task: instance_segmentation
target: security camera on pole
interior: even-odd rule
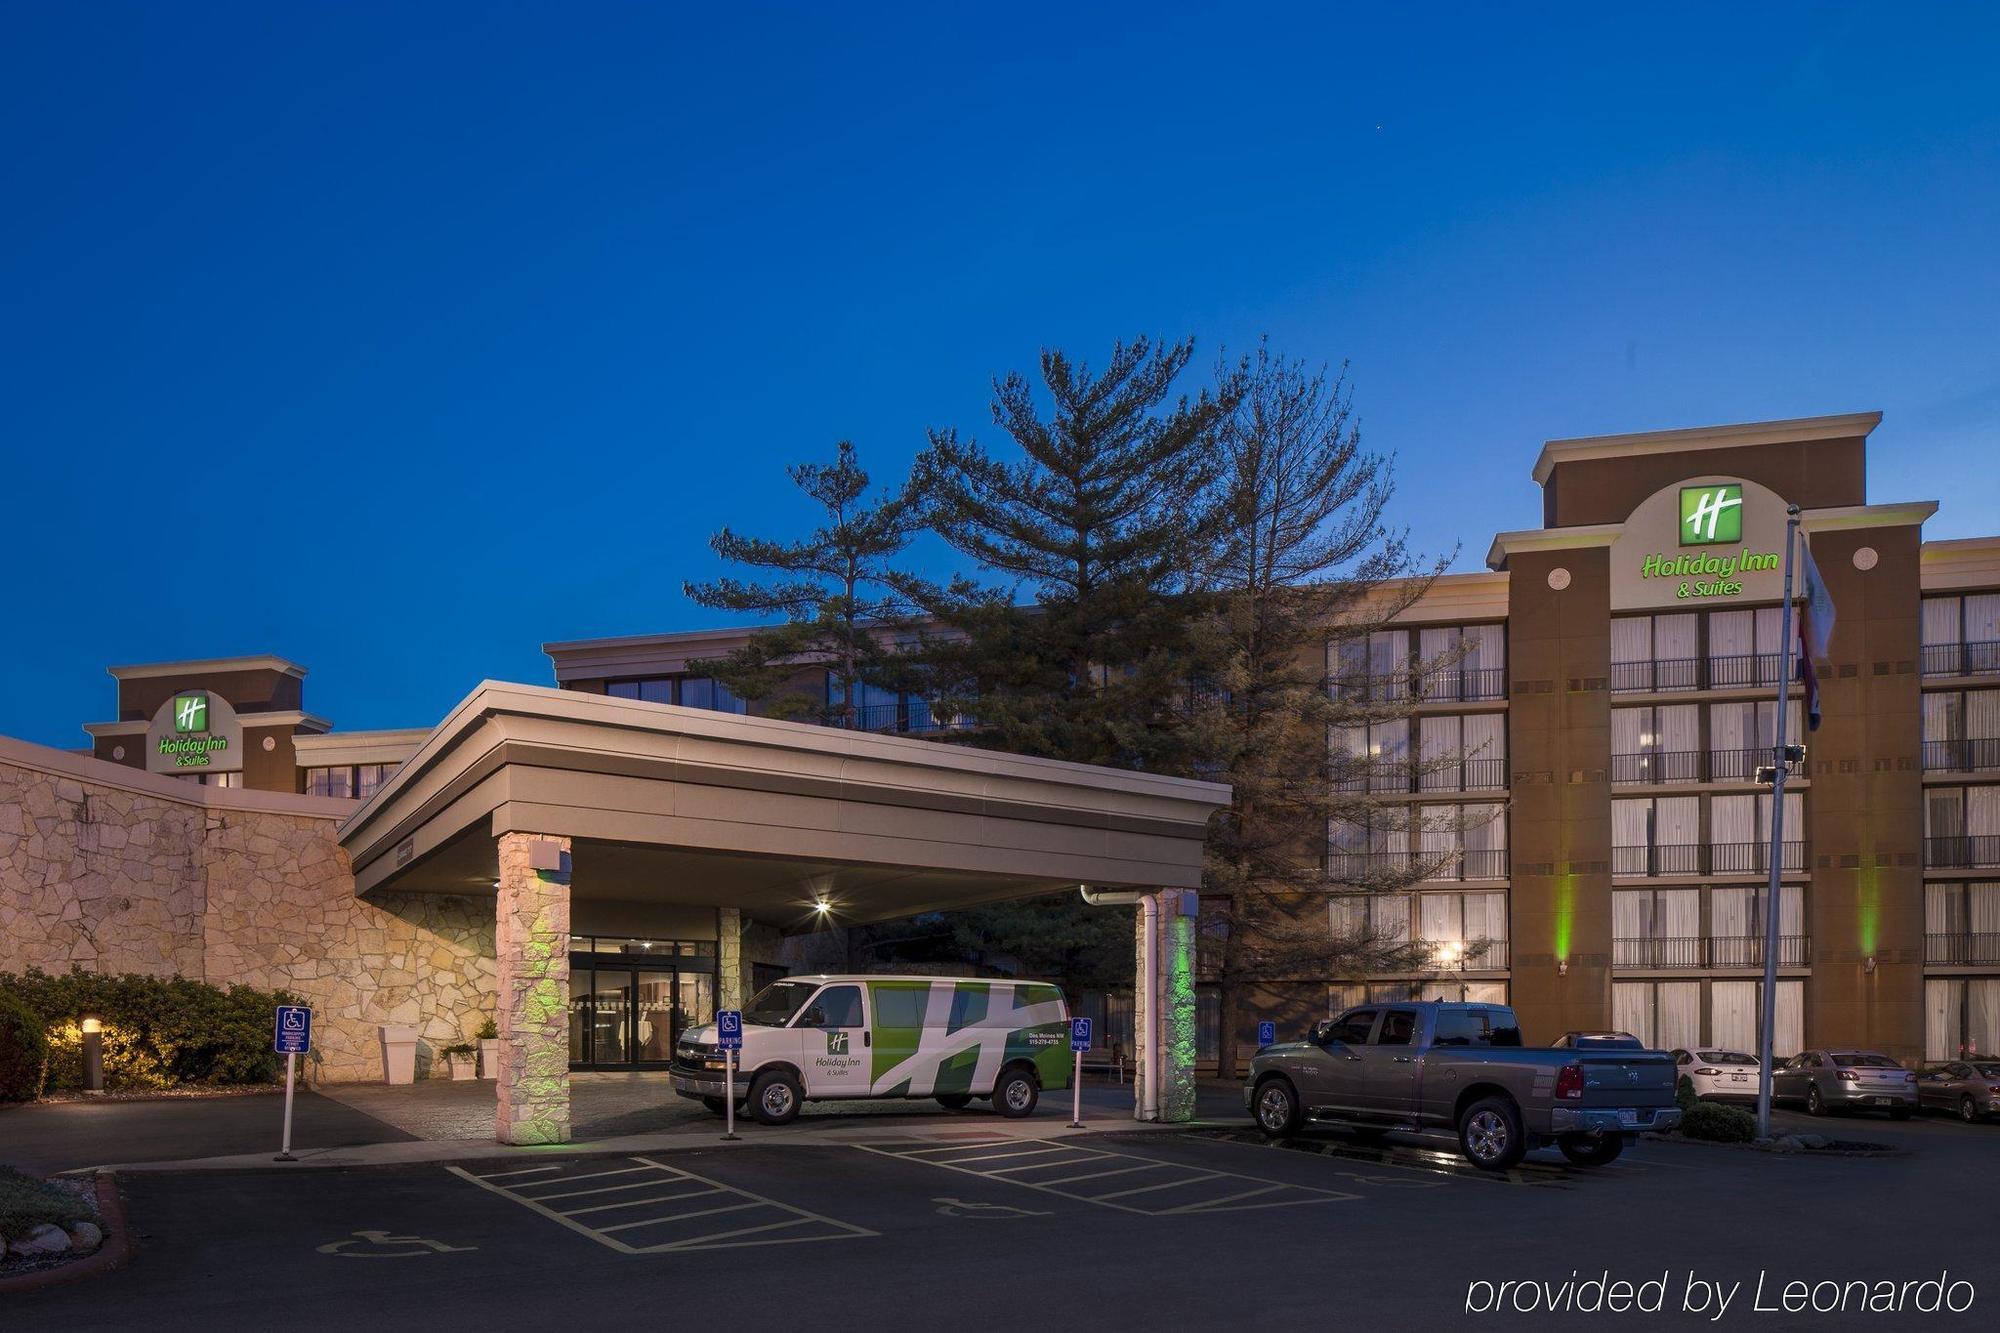
[[[1757,1103],[1758,1137],[1769,1138],[1773,1063],[1774,1022],[1779,944],[1781,879],[1784,838],[1784,788],[1790,765],[1804,761],[1805,746],[1787,743],[1787,720],[1790,686],[1794,676],[1793,596],[1795,551],[1802,560],[1805,605],[1799,621],[1797,675],[1803,679],[1807,728],[1816,731],[1821,716],[1816,662],[1827,655],[1835,614],[1833,603],[1808,548],[1799,538],[1800,507],[1793,503],[1788,509],[1781,620],[1782,669],[1779,675],[1772,765],[1758,769],[1758,781],[1769,781],[1773,793],[1764,940],[1764,969],[1759,1038],[1760,1072]]]

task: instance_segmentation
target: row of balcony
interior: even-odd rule
[[[1922,763],[1925,771],[1942,772],[1968,772],[2000,769],[2000,738],[1976,737],[1922,741]]]
[[[1668,937],[1622,937],[1613,939],[1613,968],[1692,969],[1762,968],[1765,956],[1765,938],[1761,935],[1744,936]],[[1803,935],[1782,935],[1778,941],[1778,964],[1783,967],[1802,967],[1810,964],[1809,939]]]
[[[1924,676],[1967,676],[2000,673],[2000,641],[1989,640],[1923,645],[1921,652],[1921,671]]]
[[[1772,746],[1754,748],[1695,751],[1648,751],[1629,753],[1614,753],[1611,757],[1611,778],[1613,783],[1635,785],[1714,782],[1754,782],[1758,768],[1769,764],[1774,756]],[[1801,772],[1799,765],[1792,765],[1790,771],[1795,776]]]
[[[1496,700],[1506,697],[1506,673],[1503,667],[1458,667],[1421,671],[1414,668],[1406,671],[1393,671],[1363,675],[1328,677],[1327,688],[1337,697],[1360,702],[1412,701],[1420,703],[1439,703]]]
[[[1769,873],[1771,845],[1766,841],[1748,842],[1615,846],[1612,851],[1612,872],[1614,876],[1685,876]],[[1806,861],[1805,844],[1802,840],[1782,843],[1780,868],[1790,871],[1804,870]]]
[[[1947,932],[1943,933],[1927,933],[1925,937],[1925,959],[1928,963],[1948,965],[1987,965],[2000,964],[2000,932]]]
[[[1505,790],[1509,783],[1507,761],[1503,758],[1476,757],[1435,766],[1375,759],[1366,774],[1346,776],[1337,784],[1342,791],[1387,794]]]
[[[1404,850],[1372,851],[1333,849],[1328,854],[1328,871],[1333,879],[1357,882],[1406,874],[1422,868],[1428,871],[1423,877],[1426,881],[1492,880],[1508,878],[1508,851],[1503,849],[1459,849],[1418,852]]]
[[[1664,693],[1776,686],[1784,669],[1784,654],[1774,652],[1748,654],[1716,655],[1612,663],[1610,670],[1610,690],[1615,693]],[[2000,641],[1973,642],[1923,645],[1921,652],[1921,673],[1928,678],[2000,674]]]
[[[830,716],[824,724],[835,728],[890,734],[919,734],[972,729],[976,724],[971,716],[961,713],[940,715],[927,703],[913,697],[900,702],[855,706],[851,724],[845,715]]]
[[[1955,835],[1924,838],[1924,864],[1928,869],[1960,869],[2000,867],[2000,835]]]

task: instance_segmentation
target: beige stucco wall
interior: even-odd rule
[[[334,838],[340,804],[250,792],[173,791],[178,784],[92,759],[0,741],[0,971],[69,969],[168,975],[290,991],[315,1008],[314,1076],[331,1082],[382,1078],[378,1025],[404,1022],[421,1028],[425,1052],[469,1037],[494,1008],[494,911],[490,899],[380,893],[367,901],[356,899],[346,854]]]

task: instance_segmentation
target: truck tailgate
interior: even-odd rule
[[[1674,1102],[1677,1072],[1672,1056],[1664,1052],[1622,1051],[1580,1056],[1577,1062],[1584,1070],[1584,1095],[1580,1102],[1569,1103],[1586,1107],[1651,1107],[1669,1105]]]

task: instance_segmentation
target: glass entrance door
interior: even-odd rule
[[[590,1068],[666,1066],[671,1060],[674,1046],[684,1028],[713,1020],[714,975],[709,972],[636,964],[589,955],[572,955],[570,987],[570,1060],[572,1065]]]

